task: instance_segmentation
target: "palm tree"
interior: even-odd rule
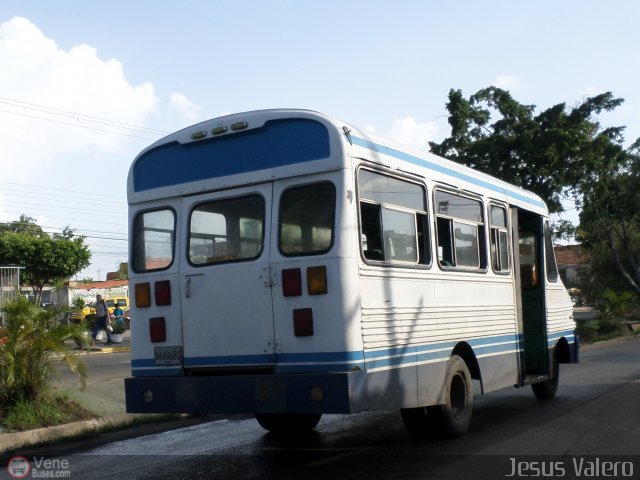
[[[58,374],[56,363],[62,362],[67,365],[70,371],[79,375],[81,388],[85,388],[87,376],[86,366],[73,351],[68,341],[71,340],[80,347],[86,346],[89,340],[81,325],[63,324],[57,320],[58,312],[54,309],[43,309],[35,305],[20,295],[16,300],[6,303],[2,310],[5,315],[5,325],[0,331],[0,399],[2,405],[12,405],[19,401],[40,401],[50,392],[50,382],[53,376]]]

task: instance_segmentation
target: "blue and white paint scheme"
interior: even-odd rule
[[[553,268],[556,262],[545,238],[548,210],[538,195],[429,153],[410,148],[310,110],[279,109],[240,113],[205,121],[167,136],[142,151],[133,162],[128,179],[130,230],[130,291],[137,293],[132,309],[132,377],[126,380],[127,409],[131,412],[256,413],[348,413],[370,410],[406,409],[445,403],[447,365],[453,354],[462,357],[483,393],[506,387],[523,385],[554,376],[553,363],[577,362],[578,348],[570,298]]]

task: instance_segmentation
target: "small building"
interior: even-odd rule
[[[559,272],[566,289],[579,288],[581,282],[587,278],[588,272],[589,256],[584,250],[581,245],[565,245],[561,246],[555,246],[554,249]]]
[[[87,303],[93,302],[98,294],[105,298],[122,297],[129,297],[128,279],[123,280],[111,280],[86,283],[71,281],[69,282],[67,296],[68,294],[67,304],[71,304],[75,298],[82,298]]]

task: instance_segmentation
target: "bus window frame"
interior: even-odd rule
[[[134,258],[136,254],[136,249],[132,247],[130,254],[130,264],[133,272],[137,274],[142,274],[158,272],[169,270],[173,265],[176,259],[176,250],[177,224],[178,213],[174,207],[167,205],[160,206],[146,209],[137,210],[135,214],[132,223],[132,227],[133,246],[137,245],[137,236],[136,223],[138,218],[142,215],[155,212],[168,211],[172,213],[173,217],[173,226],[171,238],[171,262],[166,266],[158,268],[137,270]],[[144,258],[146,264],[146,254]]]
[[[238,263],[255,261],[262,257],[265,250],[265,246],[266,230],[265,226],[267,219],[267,207],[268,203],[266,198],[259,192],[250,192],[246,194],[240,195],[221,196],[209,199],[205,199],[190,206],[187,220],[186,229],[187,235],[185,240],[186,258],[189,265],[195,268],[202,268],[233,263]],[[196,263],[192,262],[190,251],[192,234],[191,227],[193,214],[200,206],[217,202],[250,198],[257,197],[261,199],[263,203],[263,215],[262,220],[263,224],[262,231],[261,246],[258,255],[251,257],[234,258],[215,262]]]
[[[283,257],[288,258],[315,256],[325,255],[333,249],[336,239],[336,210],[338,206],[337,197],[337,189],[335,183],[329,179],[325,179],[311,182],[295,184],[287,186],[280,194],[278,201],[278,215],[276,227],[277,229],[277,243],[278,251]],[[285,195],[292,190],[302,189],[310,186],[321,185],[323,184],[330,185],[332,190],[333,198],[331,226],[331,240],[328,247],[324,250],[289,253],[285,253],[282,249],[282,227],[281,223],[282,219],[282,200]]]
[[[358,231],[360,257],[365,264],[374,266],[390,268],[408,268],[424,270],[431,269],[433,264],[432,234],[430,230],[429,219],[429,190],[423,178],[417,179],[413,176],[406,176],[395,172],[391,172],[368,165],[362,165],[357,168],[355,178]],[[424,210],[419,210],[404,206],[360,197],[360,171],[365,171],[419,187],[422,191]],[[385,209],[413,214],[414,224],[416,255],[416,261],[387,260],[384,245],[383,210]],[[383,259],[379,260],[366,257],[362,239],[364,234],[362,228],[363,224],[361,207],[362,203],[378,207],[379,224],[381,228],[382,253]]]
[[[439,267],[443,271],[451,272],[455,271],[469,273],[486,274],[489,269],[488,265],[490,260],[487,251],[488,246],[487,229],[487,222],[484,199],[481,195],[471,192],[458,190],[442,185],[435,185],[432,193],[433,215],[433,226],[436,252],[434,256]],[[477,237],[478,267],[451,265],[445,265],[441,260],[438,252],[439,246],[439,234],[438,219],[448,220],[454,263],[456,261],[455,234],[454,223],[476,226]],[[479,204],[482,222],[478,222],[468,219],[438,213],[436,197],[439,191],[457,197],[466,198]]]
[[[505,205],[491,200],[487,206],[488,230],[489,263],[491,264],[492,271],[497,275],[510,275],[513,269],[513,263],[511,243],[511,236],[509,232],[511,231],[509,208]],[[495,227],[495,229],[499,231],[504,229],[506,232],[508,269],[504,270],[496,270],[494,267],[493,257],[491,248],[493,229],[491,211],[492,207],[503,209],[505,213],[505,219],[506,227]],[[500,257],[498,250],[496,250],[498,257]]]
[[[551,228],[548,220],[545,220],[544,227],[544,251],[545,261],[544,263],[547,282],[557,284],[560,279],[560,275],[555,256],[555,253]],[[550,266],[552,266],[555,274],[552,279],[550,275],[551,271]]]

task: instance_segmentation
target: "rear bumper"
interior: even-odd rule
[[[271,413],[287,412],[310,413],[354,413],[367,409],[366,373],[362,371],[338,373],[242,375],[187,377],[133,377],[125,379],[126,408],[129,413]]]

